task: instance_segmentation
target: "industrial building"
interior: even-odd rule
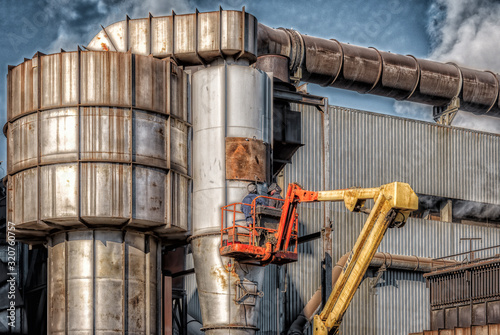
[[[342,203],[306,203],[298,205],[298,261],[283,265],[253,266],[220,256],[222,207],[242,200],[249,182],[256,182],[262,194],[274,180],[284,188],[295,181],[308,191],[377,187],[394,181],[408,183],[419,197],[419,205],[402,228],[389,228],[341,323],[340,334],[499,334],[500,326],[500,135],[450,126],[457,110],[496,116],[500,114],[498,74],[316,38],[290,29],[274,29],[263,25],[243,9],[239,11],[219,11],[124,20],[103,28],[83,49],[49,55],[38,53],[8,71],[8,122],[3,130],[8,139],[8,175],[0,195],[0,226],[3,235],[9,222],[15,223],[18,264],[15,309],[16,327],[7,327],[8,303],[0,303],[0,334],[285,334],[296,327],[311,335],[313,326],[305,320],[322,308],[331,290],[333,273],[342,268],[366,221],[366,214],[348,211]],[[308,94],[303,82],[433,105],[436,124],[329,105],[326,98]],[[1,264],[7,274],[8,244],[0,248]],[[0,294],[7,297],[8,276],[0,276]]]

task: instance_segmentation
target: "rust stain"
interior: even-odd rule
[[[253,181],[256,177],[259,181],[267,181],[267,169],[269,160],[267,147],[265,143],[261,141],[253,139],[233,137],[235,138],[226,138],[226,179],[245,180]]]
[[[103,42],[102,41],[101,46],[104,51],[109,51],[109,49],[107,45],[105,45],[107,44]]]
[[[211,270],[211,275],[215,277],[216,279],[220,284],[222,289],[227,289],[228,283],[227,285],[227,280],[225,274],[221,268],[214,266]]]

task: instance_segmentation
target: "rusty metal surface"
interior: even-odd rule
[[[255,67],[265,72],[272,72],[274,79],[285,83],[289,83],[290,79],[289,66],[288,64],[289,62],[288,58],[280,55],[265,55],[257,58],[257,62],[255,63]]]
[[[356,91],[360,93],[367,93],[436,106],[448,105],[454,97],[459,96],[462,100],[461,110],[479,114],[500,115],[500,110],[496,104],[499,88],[497,76],[490,72],[462,68],[452,64],[443,63],[379,51],[373,48],[366,48],[304,35],[290,29],[275,29],[259,24],[258,35],[258,46],[259,56],[275,54],[289,57],[291,73],[301,69],[303,81]]]
[[[462,108],[475,113],[483,114],[488,112],[493,106],[497,100],[499,89],[499,84],[498,80],[494,74],[490,72],[474,70],[462,67],[459,67],[462,75],[463,85],[460,104]]]
[[[462,327],[457,327],[453,329],[432,330],[415,333],[411,333],[408,335],[500,335],[500,324],[493,324],[491,325],[482,326]]]
[[[140,55],[152,55],[159,58],[171,57],[186,65],[201,65],[209,63],[220,57],[232,57],[254,62],[257,55],[257,19],[244,11],[222,10],[203,13],[196,12],[191,14],[177,15],[173,12],[171,16],[155,17],[151,16],[147,18],[120,21],[102,29],[87,45],[88,50],[131,52]]]
[[[48,291],[48,334],[91,333],[96,329],[96,333],[129,333],[160,334],[161,309],[157,298],[161,292],[160,271],[160,249],[156,238],[140,233],[125,232],[118,230],[93,230],[69,232],[53,235],[49,238]]]
[[[378,51],[381,54],[383,69],[381,78],[377,86],[369,93],[392,98],[399,100],[403,100],[409,97],[413,93],[417,86],[419,79],[420,71],[416,59],[410,56],[405,56],[386,52]]]
[[[382,72],[382,66],[381,57],[377,50],[372,48],[365,48],[347,44],[341,43],[343,54],[343,61],[341,73],[337,79],[329,86],[357,91],[360,93],[367,93],[373,89],[380,79]]]
[[[412,96],[408,98],[409,101],[416,102],[438,106],[444,105],[450,102],[453,97],[458,96],[461,90],[462,82],[460,72],[457,66],[450,64],[445,64],[422,59],[417,59],[420,69],[420,78],[418,86],[416,90]]]
[[[226,147],[226,179],[265,182],[269,182],[269,170],[270,166],[269,147],[265,142],[256,139],[237,137],[228,137],[225,139]]]
[[[425,275],[430,289],[431,321],[431,329],[436,330],[444,328],[449,329],[456,327],[469,327],[473,325],[484,325],[500,322],[500,259],[496,257],[488,260],[474,262],[435,271]]]

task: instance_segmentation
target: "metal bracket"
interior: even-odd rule
[[[293,82],[294,86],[297,86],[300,82],[302,78],[302,70],[303,69],[299,68],[297,70],[293,72],[294,73],[290,76],[290,80]]]
[[[257,283],[244,279],[245,280],[236,282],[236,296],[235,303],[243,305],[255,306],[257,297],[263,297],[265,292],[258,291],[257,287]]]
[[[386,273],[387,268],[386,264],[384,264],[377,270],[376,275],[376,277],[371,280],[371,288],[374,289],[375,289],[379,281],[384,273],[385,271]]]
[[[460,97],[454,97],[448,105],[444,106],[439,106],[441,107],[435,106],[433,108],[433,117],[436,123],[444,125],[450,125],[454,119],[460,107]]]

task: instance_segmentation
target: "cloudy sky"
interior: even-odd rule
[[[100,29],[100,23],[104,26],[124,19],[127,13],[132,19],[146,17],[150,11],[153,16],[169,15],[173,9],[178,14],[193,12],[197,8],[201,11],[217,10],[219,5],[226,9],[239,9],[243,6],[261,22],[269,26],[293,28],[305,34],[327,38],[335,38],[339,41],[367,47],[372,46],[381,50],[444,61],[453,61],[469,67],[500,72],[500,42],[500,2],[492,0],[349,0],[310,0],[306,1],[272,0],[247,1],[243,0],[206,1],[196,0],[42,0],[35,1],[17,0],[1,0],[0,5],[0,122],[2,128],[6,121],[6,82],[7,66],[20,64],[25,57],[30,58],[38,51],[48,54],[57,52],[62,48],[68,51],[76,50],[77,45],[86,45]],[[309,90],[314,94],[327,96],[332,104],[431,121],[431,109],[425,106],[399,102],[380,97],[360,95],[356,93],[310,85]],[[455,125],[500,133],[500,121],[485,117],[473,119],[460,114],[455,121]],[[6,142],[4,135],[0,135],[0,161],[5,161],[0,167],[0,177],[5,174]]]

